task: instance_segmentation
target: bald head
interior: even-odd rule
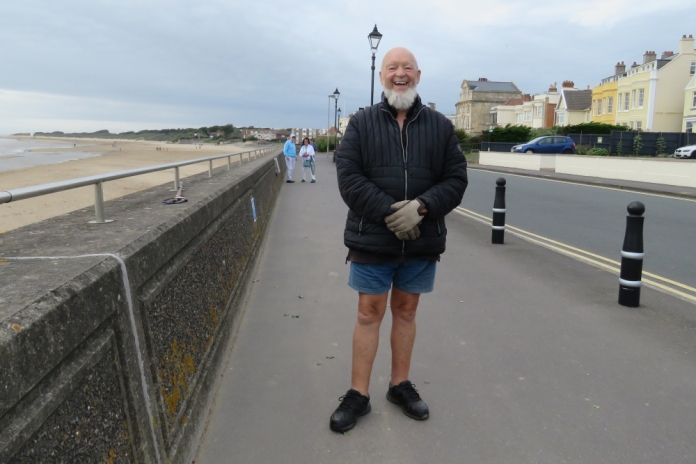
[[[395,47],[387,52],[384,56],[382,63],[381,69],[380,73],[383,73],[389,64],[400,63],[410,63],[415,70],[418,70],[418,66],[417,61],[415,57],[411,51],[403,47]]]

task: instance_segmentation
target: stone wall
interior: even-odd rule
[[[89,224],[93,211],[78,211],[0,235],[0,463],[70,462],[145,463],[189,462],[200,434],[219,369],[240,318],[245,294],[275,200],[284,180],[284,158],[274,154],[229,170],[218,168],[210,179],[206,173],[184,180],[187,203],[166,206],[161,199],[173,196],[170,183],[105,203],[105,215],[115,221],[108,224]]]

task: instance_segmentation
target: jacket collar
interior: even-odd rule
[[[407,119],[411,118],[421,106],[423,106],[419,95],[417,95],[412,106],[409,109],[407,113]],[[397,115],[397,110],[390,105],[386,97],[382,91],[382,104],[384,109],[391,113],[395,119]]]

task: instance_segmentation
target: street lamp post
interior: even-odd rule
[[[329,101],[328,99],[327,121],[327,132],[326,136],[327,150],[327,156],[329,151],[330,129],[330,99],[332,99],[333,98],[336,102],[336,108],[337,106],[337,101],[339,97],[340,93],[336,87],[336,89],[333,94],[328,95]]]
[[[337,144],[338,124],[339,119],[340,121],[341,110],[342,109],[338,108],[336,113],[337,115],[335,129],[336,129],[335,133],[334,148],[334,152],[337,148]]]
[[[382,35],[377,29],[376,23],[373,30],[368,36],[368,38],[370,45],[372,53],[372,66],[371,68],[372,72],[371,95],[371,105],[375,104],[374,103],[374,84],[375,62],[375,54],[381,39]]]

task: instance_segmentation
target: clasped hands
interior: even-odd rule
[[[420,236],[420,231],[418,225],[424,218],[418,213],[422,203],[415,199],[413,200],[406,200],[395,203],[389,207],[395,212],[385,218],[385,222],[390,231],[394,232],[399,240],[414,240]]]

